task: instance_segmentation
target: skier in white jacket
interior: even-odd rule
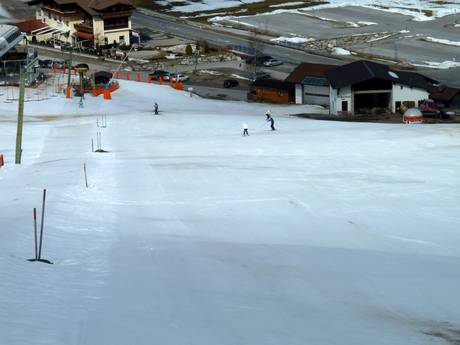
[[[243,136],[249,136],[248,129],[248,127],[246,123],[244,123],[243,126]]]

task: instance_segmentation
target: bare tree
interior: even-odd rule
[[[249,53],[251,57],[251,63],[247,65],[248,67],[248,72],[254,75],[254,76],[257,74],[259,65],[258,67],[259,57],[264,54],[263,53],[263,45],[261,41],[259,40],[257,30],[253,29],[250,33],[248,40]]]

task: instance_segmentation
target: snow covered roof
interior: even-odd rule
[[[428,90],[432,87],[427,78],[417,73],[412,72],[391,70],[389,66],[371,61],[364,60],[360,60],[342,66],[336,67],[325,72],[328,79],[332,87],[337,89],[343,87],[356,84],[371,79],[377,79],[384,80],[412,87]]]

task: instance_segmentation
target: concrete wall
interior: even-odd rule
[[[303,89],[301,84],[296,84],[295,87],[295,104],[302,104],[303,102]]]
[[[418,106],[418,101],[424,100],[429,98],[429,93],[425,90],[420,89],[407,86],[398,84],[393,84],[392,90],[391,105],[391,110],[394,114],[396,111],[396,107],[395,103],[399,101],[400,102],[410,101],[415,103],[415,106]]]
[[[330,115],[337,115],[337,89],[332,88],[332,86],[330,86],[329,99],[330,103],[329,107]]]
[[[113,43],[115,41],[120,44],[120,40],[119,38],[120,36],[124,36],[124,40],[125,44],[129,44],[129,40],[130,30],[125,28],[125,29],[108,30],[104,32],[104,37],[107,38],[109,44]]]
[[[342,107],[342,102],[345,101],[347,102],[347,108],[346,112],[353,114],[353,97],[352,93],[351,86],[348,86],[343,88],[337,89],[330,88],[330,115],[337,115],[343,112]]]
[[[104,45],[104,22],[102,18],[98,16],[94,16],[93,19],[93,30],[94,40],[96,44]]]

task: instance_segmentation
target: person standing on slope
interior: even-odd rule
[[[271,116],[271,114],[270,110],[267,110],[265,114],[266,115],[266,119],[268,122]]]
[[[154,114],[157,115],[158,115],[158,104],[156,101],[154,104]]]
[[[267,115],[266,113],[267,118],[266,121],[269,122],[270,122],[271,130],[273,131],[275,130],[274,123],[274,119],[270,116],[272,115],[268,113]]]
[[[243,136],[249,136],[248,129],[248,127],[246,123],[244,123],[243,126]]]

